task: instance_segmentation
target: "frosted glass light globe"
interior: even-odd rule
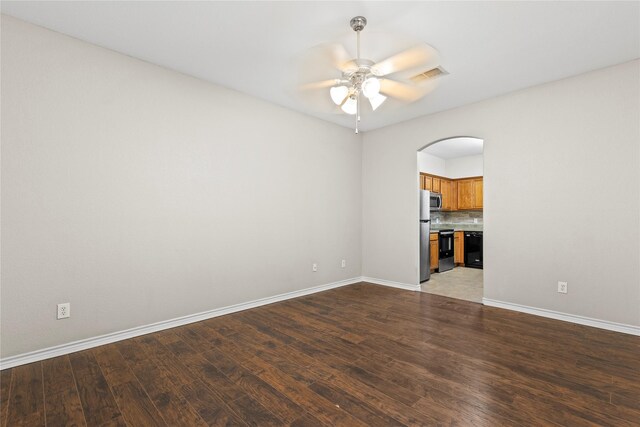
[[[372,108],[375,111],[387,98],[387,97],[381,94],[377,94],[376,96],[368,98]]]
[[[350,97],[341,107],[344,112],[348,114],[352,115],[356,114],[357,110],[357,102],[355,98]]]
[[[365,80],[362,87],[362,91],[365,96],[370,99],[378,95],[380,90],[380,82],[377,78],[373,77],[369,77],[369,78]]]
[[[336,105],[340,105],[347,95],[348,93],[348,88],[345,86],[338,86],[336,87],[332,87],[330,90],[330,95],[332,100]]]

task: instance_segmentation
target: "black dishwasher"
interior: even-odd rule
[[[464,233],[464,262],[466,267],[477,268],[483,269],[483,232],[469,231]]]

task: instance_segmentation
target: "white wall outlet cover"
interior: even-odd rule
[[[568,291],[568,283],[566,282],[558,282],[558,292],[566,294]]]
[[[346,267],[346,260],[343,259],[341,263],[341,267],[344,268]]]
[[[71,317],[70,316],[70,303],[60,303],[62,304],[57,304],[57,319],[62,319]]]
[[[314,263],[312,266],[312,270],[313,272],[317,272],[318,268],[318,265]]]

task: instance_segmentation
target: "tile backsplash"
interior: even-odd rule
[[[466,224],[473,223],[476,218],[479,225],[483,223],[483,211],[472,210],[474,211],[461,211],[445,212],[431,211],[431,219],[433,224],[442,223],[450,223],[457,224],[468,223]]]

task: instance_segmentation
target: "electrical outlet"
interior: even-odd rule
[[[60,303],[62,304],[57,304],[57,319],[62,319],[71,317],[70,316],[70,303]]]
[[[318,270],[318,266],[315,262],[312,266],[312,270],[313,272],[317,272]]]
[[[344,268],[346,267],[346,261],[344,258],[341,263],[341,267]]]
[[[557,292],[560,293],[567,294],[568,290],[568,283],[566,282],[558,282],[558,288]]]

